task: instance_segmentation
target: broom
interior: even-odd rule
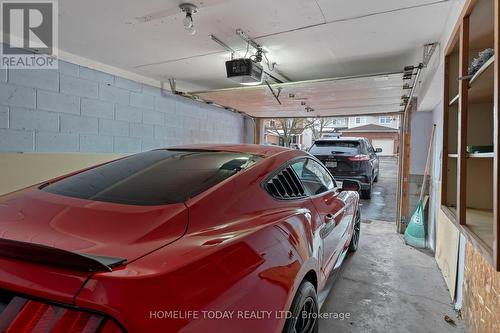
[[[432,130],[429,144],[428,151],[424,173],[423,182],[418,203],[406,229],[404,236],[405,243],[414,247],[419,248],[425,248],[425,218],[424,213],[423,200],[429,172],[431,155],[433,141],[435,130],[436,125],[434,123]]]

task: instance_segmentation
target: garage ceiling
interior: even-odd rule
[[[402,111],[401,98],[403,94],[402,83],[402,74],[387,74],[362,77],[333,79],[289,83],[248,87],[224,89],[220,90],[192,93],[206,101],[210,101],[223,106],[230,107],[256,117],[301,117],[346,115],[358,115],[384,113],[390,113]]]
[[[230,46],[244,54],[246,45],[235,33],[235,29],[241,28],[265,47],[270,60],[277,63],[277,69],[293,81],[349,76],[369,73],[392,72],[400,71],[406,65],[417,63],[421,59],[422,45],[438,40],[446,23],[446,18],[450,9],[450,0],[380,0],[376,1],[356,0],[200,0],[191,1],[201,8],[194,18],[197,34],[193,36],[186,32],[182,24],[183,15],[178,10],[178,5],[183,1],[159,0],[142,1],[130,0],[60,0],[60,47],[63,51],[100,63],[162,81],[172,78],[177,79],[179,89],[184,91],[207,90],[235,87],[235,83],[225,77],[224,62],[229,59],[229,53],[210,39],[209,34],[213,34]],[[164,13],[163,17],[145,22],[140,18],[155,12]]]

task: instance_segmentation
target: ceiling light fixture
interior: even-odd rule
[[[262,83],[262,81],[256,81],[254,82],[242,82],[239,84],[244,85],[250,86],[263,84]]]
[[[193,20],[193,14],[197,13],[198,9],[195,5],[188,3],[183,3],[178,7],[182,10],[180,11],[186,14],[186,15],[183,21],[184,28],[192,35],[193,35],[197,32],[196,31]]]

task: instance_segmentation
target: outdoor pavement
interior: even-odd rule
[[[396,157],[380,157],[380,166],[378,182],[373,184],[371,200],[361,200],[361,215],[363,219],[382,221],[394,222],[396,217],[397,197],[397,187],[398,161]]]
[[[380,180],[375,186],[371,200],[362,200],[362,213],[361,236],[358,251],[347,256],[343,264],[330,283],[331,289],[320,312],[330,318],[320,320],[319,333],[347,332],[396,333],[465,332],[463,320],[457,318],[457,314],[453,309],[451,297],[432,253],[415,249],[404,244],[402,236],[395,231],[397,159],[381,159]],[[455,321],[454,325],[448,323],[443,319],[446,315]]]

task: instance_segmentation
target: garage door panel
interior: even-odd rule
[[[402,74],[380,74],[363,77],[337,78],[321,80],[285,83],[272,85],[273,92],[265,85],[208,91],[194,92],[192,93],[204,100],[241,111],[255,117],[304,117],[349,115],[360,114],[360,115],[398,112],[402,111],[401,98],[403,93]],[[277,95],[279,102],[273,93]]]
[[[378,155],[383,156],[389,156],[394,154],[394,140],[392,139],[373,139],[372,141],[372,145],[375,149],[380,148],[382,149],[382,152],[378,153]]]

